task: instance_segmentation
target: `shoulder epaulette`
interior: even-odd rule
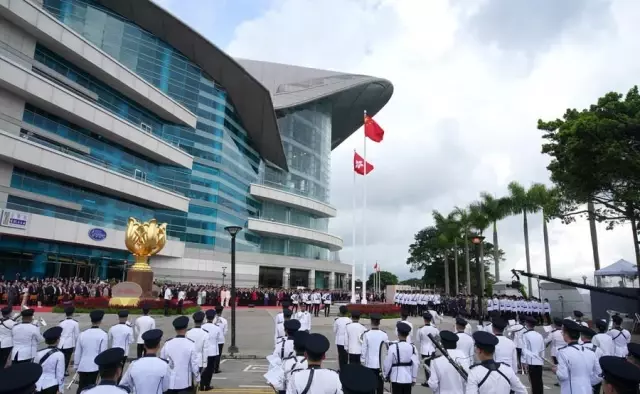
[[[363,335],[370,331],[370,329],[366,329],[363,333]]]
[[[96,387],[96,384],[92,384],[87,386],[82,390],[82,393],[91,389],[92,389]]]
[[[352,323],[353,322],[349,322],[345,325],[348,325]]]
[[[194,328],[196,327],[193,327],[186,330],[189,331],[193,329]]]
[[[195,343],[195,341],[189,338],[185,337],[183,338],[187,339],[192,342]]]
[[[205,329],[200,328],[203,330],[203,331],[208,333],[209,331]]]
[[[175,338],[169,338],[167,339],[166,339],[165,343],[173,339]]]
[[[61,321],[60,319],[60,323],[64,322],[66,319],[62,319]]]
[[[557,349],[558,351],[564,349],[568,347],[568,345],[566,345]]]
[[[163,361],[168,364],[169,364],[169,361],[166,359],[158,357],[158,359]]]
[[[335,319],[334,317],[334,321],[338,319],[340,317],[336,317]]]

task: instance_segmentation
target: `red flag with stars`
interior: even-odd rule
[[[382,141],[384,136],[384,131],[377,122],[367,115],[364,115],[364,126],[365,136],[373,141],[378,143]]]
[[[369,174],[372,170],[373,172],[374,167],[373,165],[367,162],[365,162],[364,158],[360,156],[357,152],[354,152],[354,159],[353,163],[354,171],[358,174],[362,175]]]

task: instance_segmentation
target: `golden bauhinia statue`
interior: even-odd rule
[[[166,243],[166,223],[158,224],[156,219],[152,219],[147,222],[140,222],[131,216],[128,221],[125,237],[125,244],[127,248],[135,257],[135,263],[129,270],[136,271],[152,271],[148,263],[148,259],[162,250]]]

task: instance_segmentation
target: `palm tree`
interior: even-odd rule
[[[463,238],[465,253],[466,286],[467,294],[471,294],[471,278],[470,267],[469,244],[469,238],[471,227],[471,222],[469,213],[467,209],[458,207],[456,206],[453,211],[457,221],[460,233]]]
[[[551,267],[548,232],[547,224],[550,220],[557,194],[557,189],[553,188],[548,188],[543,184],[537,183],[532,185],[528,192],[533,201],[542,212],[543,224],[543,235],[545,252],[546,274],[547,276],[551,277]]]
[[[483,205],[479,202],[475,202],[469,205],[469,209],[471,226],[481,237],[484,232],[490,225],[490,221],[484,209]],[[479,285],[483,293],[485,291],[486,283],[485,276],[484,263],[480,269],[480,281]],[[484,262],[484,242],[480,243],[479,257],[481,262]]]
[[[457,254],[455,248],[457,239],[459,232],[454,211],[445,216],[436,210],[435,209],[432,213],[435,224],[439,232],[438,242],[443,251],[445,283],[445,293],[450,296],[449,253],[453,250],[453,254]],[[457,280],[457,270],[456,273],[456,289],[458,285]]]
[[[527,214],[536,212],[540,209],[536,204],[531,193],[524,188],[523,186],[516,182],[512,182],[507,186],[510,194],[509,198],[511,202],[511,211],[513,215],[523,214],[523,227],[525,247],[526,269],[529,274],[531,271],[528,226]],[[528,293],[532,295],[532,282],[531,277],[528,277]]]
[[[509,215],[511,210],[509,198],[496,198],[490,194],[483,192],[481,195],[481,204],[485,214],[493,226],[494,264],[494,273],[496,282],[500,281],[499,256],[499,251],[497,227],[497,222],[503,219]]]

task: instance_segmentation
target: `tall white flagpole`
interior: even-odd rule
[[[367,178],[368,174],[367,167],[367,148],[366,150],[367,140],[366,133],[362,133],[364,134],[364,163],[363,196],[363,211],[362,218],[363,232],[362,265],[362,297],[361,304],[367,304],[366,289],[366,284],[367,280],[366,273],[367,255],[366,232],[366,222],[367,200]],[[364,110],[363,123],[364,128],[364,120],[367,114],[366,110]]]
[[[352,304],[356,303],[356,292],[355,288],[356,274],[356,252],[357,248],[356,239],[357,214],[356,207],[356,173],[354,167],[353,172],[353,193],[352,200],[353,204],[352,215],[353,224],[352,231],[352,246],[353,250],[352,261],[351,284],[351,302]],[[357,151],[354,148],[354,158]]]

